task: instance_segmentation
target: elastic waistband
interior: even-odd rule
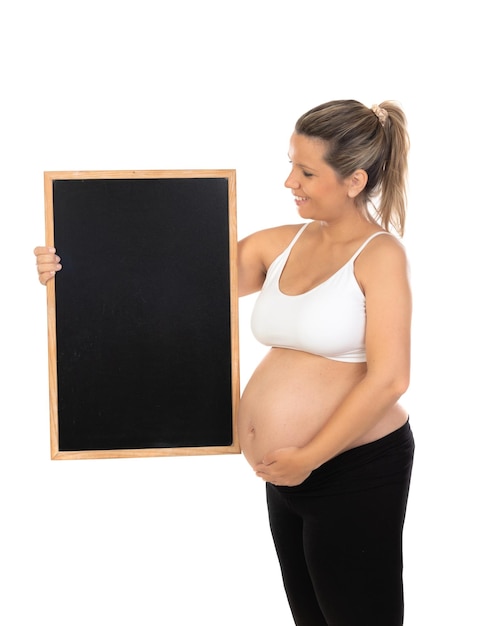
[[[325,488],[328,484],[330,489],[357,489],[363,483],[367,485],[370,480],[373,485],[392,480],[401,475],[411,471],[414,449],[414,441],[412,432],[408,420],[403,426],[379,439],[348,450],[328,461],[315,470],[311,474],[302,484],[292,487],[277,487],[281,492],[292,493],[311,492],[319,488]]]

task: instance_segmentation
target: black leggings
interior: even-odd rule
[[[401,626],[403,622],[402,536],[414,451],[414,441],[408,421],[403,427],[378,440],[346,451],[315,470],[304,483],[295,487],[277,487],[268,483],[266,487],[270,524],[290,607],[297,626]]]

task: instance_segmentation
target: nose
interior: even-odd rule
[[[299,183],[295,180],[293,169],[292,170],[287,178],[284,183],[285,187],[292,189],[296,189],[299,187]]]

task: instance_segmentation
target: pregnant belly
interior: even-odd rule
[[[283,447],[304,445],[319,431],[342,400],[365,373],[365,364],[341,363],[299,351],[276,348],[272,348],[255,371],[244,391],[240,404],[238,420],[240,446],[245,457],[252,466],[261,461],[267,452]]]

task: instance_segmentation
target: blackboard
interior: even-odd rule
[[[48,337],[51,458],[68,459],[239,453],[236,428],[239,388],[236,253],[236,195],[234,170],[159,170],[135,171],[45,172],[46,244],[55,246],[62,259],[62,269],[48,285]]]

